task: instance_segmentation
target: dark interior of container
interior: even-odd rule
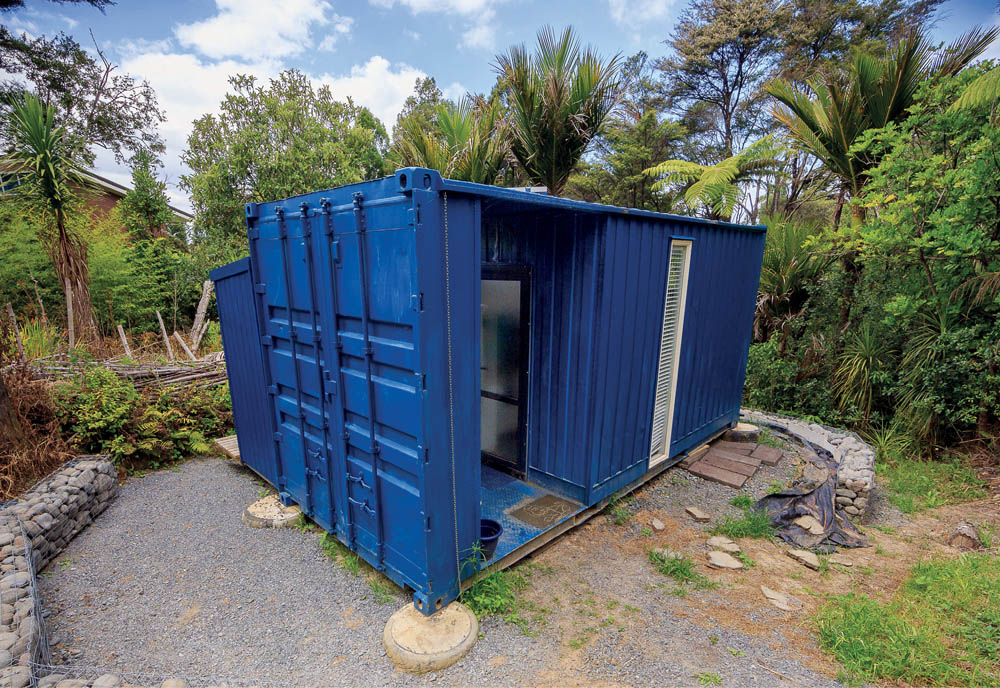
[[[571,469],[548,474],[538,469],[555,445],[549,435],[553,428],[573,431],[560,425],[560,409],[542,399],[545,374],[571,374],[566,368],[573,365],[576,340],[570,337],[563,342],[566,355],[561,364],[550,359],[555,352],[538,339],[543,333],[552,334],[554,308],[560,295],[553,286],[572,272],[573,246],[579,240],[580,222],[568,214],[537,210],[533,207],[485,201],[482,210],[481,313],[480,345],[481,409],[481,518],[498,521],[504,529],[491,562],[500,559],[583,509],[583,492],[561,484],[573,478]],[[579,454],[574,468],[579,469],[585,455]],[[560,245],[569,252],[551,249]]]

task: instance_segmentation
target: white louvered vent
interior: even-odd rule
[[[673,399],[676,386],[676,372],[679,356],[691,242],[674,240],[671,245],[661,337],[653,415],[650,466],[668,458],[673,410]]]

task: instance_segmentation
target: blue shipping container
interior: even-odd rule
[[[246,210],[250,258],[213,271],[241,454],[246,462],[307,514],[379,570],[414,591],[415,606],[428,615],[457,597],[463,581],[487,564],[476,550],[481,519],[495,519],[505,528],[490,562],[505,566],[588,516],[616,491],[632,488],[737,422],[764,243],[764,229],[580,202],[522,191],[443,179],[435,170],[406,168],[393,176],[265,204],[249,204]]]

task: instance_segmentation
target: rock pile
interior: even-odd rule
[[[740,413],[743,419],[775,428],[804,442],[810,443],[829,452],[838,464],[836,499],[838,507],[851,516],[864,518],[868,510],[875,485],[875,454],[874,449],[853,433],[829,428],[815,423],[809,423],[793,418],[744,409]]]
[[[41,608],[34,585],[34,574],[55,558],[75,536],[106,508],[117,493],[118,485],[114,465],[102,457],[81,457],[60,468],[17,500],[0,507],[0,668],[0,687],[21,688],[32,683],[31,667],[48,654],[38,617]]]

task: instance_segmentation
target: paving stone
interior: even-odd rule
[[[693,474],[707,480],[720,483],[729,487],[738,489],[743,486],[748,477],[744,475],[730,471],[708,464],[703,461],[698,461],[687,470]]]
[[[116,688],[121,685],[121,681],[119,677],[113,674],[105,674],[99,678],[92,684],[92,688]]]
[[[853,566],[853,561],[847,557],[841,554],[837,553],[829,556],[828,561],[832,564],[836,564],[842,566],[849,567]]]
[[[688,453],[679,463],[680,466],[685,469],[697,461],[709,450],[709,444],[704,444]]]
[[[710,521],[710,515],[698,508],[689,506],[685,508],[686,513],[697,522],[702,523],[706,523]]]
[[[736,570],[743,568],[743,564],[729,553],[714,550],[708,553],[709,566],[716,568]]]
[[[793,520],[793,523],[813,535],[822,535],[826,532],[823,524],[819,522],[816,518],[810,515],[803,515]]]
[[[818,570],[820,567],[820,562],[816,554],[807,550],[794,549],[794,550],[786,550],[787,555],[802,564],[814,570]]]
[[[745,455],[749,455],[757,448],[758,444],[755,442],[737,442],[722,440],[712,443],[712,448],[729,451]]]
[[[697,465],[706,463],[735,473],[749,477],[753,475],[757,470],[756,466],[751,465],[725,458],[710,450],[701,461]]]
[[[782,457],[783,453],[781,449],[764,445],[759,445],[751,454],[752,457],[760,459],[765,464],[769,466],[774,466],[778,464]]]
[[[663,531],[665,528],[665,524],[661,520],[657,518],[653,518],[650,525],[651,525],[654,531]]]
[[[721,551],[734,554],[740,551],[740,547],[735,542],[729,538],[724,536],[714,536],[708,539],[707,543],[709,547]]]
[[[761,465],[761,459],[723,449],[714,448],[705,456],[714,455],[733,461],[745,464],[757,468]]]
[[[773,606],[786,611],[795,611],[803,608],[803,603],[793,596],[771,589],[763,585],[760,586],[761,591],[765,597]]]

